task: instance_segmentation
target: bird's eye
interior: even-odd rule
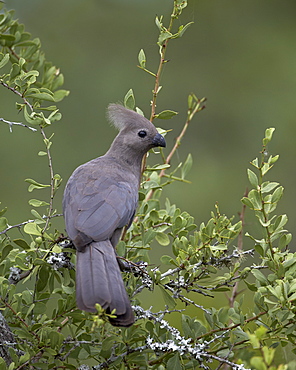
[[[144,130],[142,130],[138,132],[138,136],[142,138],[144,138],[147,134],[148,133]]]

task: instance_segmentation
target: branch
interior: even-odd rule
[[[1,121],[8,124],[9,125],[9,129],[11,133],[12,131],[12,127],[13,125],[17,125],[20,126],[25,127],[35,132],[36,131],[38,130],[36,129],[31,127],[25,124],[18,122],[9,121],[2,118],[0,118],[0,122]]]
[[[159,90],[160,90],[160,78],[163,68],[164,64],[168,61],[165,60],[165,56],[168,44],[170,38],[169,38],[164,41],[164,42],[160,49],[160,59],[158,68],[157,72],[155,76],[155,83],[153,91],[153,98],[151,104],[151,111],[150,120],[151,122],[155,119],[156,102]],[[174,19],[172,15],[173,15],[172,13],[169,26],[167,30],[169,33],[171,30],[173,25],[173,21]]]
[[[238,365],[230,361],[226,358],[220,357],[206,352],[206,348],[212,343],[224,336],[229,330],[225,329],[225,331],[219,335],[214,337],[211,341],[205,341],[205,340],[201,343],[193,342],[191,338],[186,338],[181,335],[178,329],[169,325],[167,321],[162,319],[162,317],[159,318],[149,311],[144,311],[141,307],[137,306],[134,308],[138,316],[160,323],[161,327],[166,329],[167,331],[171,333],[172,338],[165,341],[156,341],[149,336],[146,340],[146,342],[150,349],[156,352],[160,351],[166,353],[175,352],[179,352],[181,356],[186,353],[197,360],[202,364],[202,358],[213,359],[225,364],[232,366],[233,369],[241,370],[245,369],[243,365]]]
[[[20,97],[21,97],[21,98],[24,102],[30,109],[32,111],[34,110],[33,107],[28,101],[20,92],[15,89],[16,88],[11,87],[3,81],[1,79],[0,84],[2,85]]]
[[[14,228],[20,228],[25,225],[29,223],[35,222],[37,220],[28,220],[21,223],[9,226],[4,230],[0,232],[0,235],[5,234],[9,231]],[[63,214],[54,214],[56,215],[51,215],[50,218],[59,217],[63,216]],[[49,216],[43,216],[42,218],[46,220],[47,218],[48,220]]]
[[[137,352],[141,353],[145,350],[149,348],[149,346],[147,345],[142,345],[144,346],[140,346],[133,349],[130,348],[126,351],[117,356],[113,355],[108,359],[104,362],[96,366],[92,367],[92,369],[97,370],[101,369],[108,368],[110,364],[111,364],[117,360],[119,359],[123,359],[126,356],[133,353]]]
[[[195,340],[198,340],[206,337],[219,332],[222,331],[230,331],[236,328],[237,327],[241,326],[241,322],[237,324],[231,325],[227,327],[220,328],[214,329],[195,338]],[[268,311],[263,311],[258,314],[257,315],[245,320],[244,324],[257,320],[260,317],[268,313],[266,312]]]
[[[238,236],[238,243],[237,250],[241,252],[243,251],[243,240],[245,221],[244,223],[245,217],[246,205],[244,204],[243,203],[242,210],[239,215],[240,219],[240,220],[242,223],[242,227],[240,232]],[[234,286],[230,298],[228,295],[227,297],[229,302],[229,306],[232,307],[234,307],[234,303],[236,298],[242,291],[238,291],[238,288],[239,282],[236,282]],[[244,197],[246,197],[248,193],[248,189],[247,188],[244,194]],[[238,272],[235,274],[238,275]]]
[[[193,107],[189,107],[187,117],[187,119],[180,134],[179,135],[176,139],[175,143],[171,151],[167,157],[165,161],[165,164],[170,164],[172,158],[178,148],[181,144],[181,140],[182,140],[188,128],[191,121],[196,113],[204,109],[205,107],[206,106],[202,104],[207,100],[205,98],[199,99],[192,95],[192,96],[195,101],[193,104]],[[148,201],[152,196],[155,190],[153,188],[147,195],[145,200]],[[160,179],[161,178],[167,175],[165,173],[165,169],[163,169],[159,174]]]
[[[199,305],[189,298],[184,296],[185,295],[179,294],[181,293],[174,290],[174,289],[167,284],[163,284],[163,287],[168,290],[172,293],[173,293],[173,296],[179,299],[180,299],[180,301],[185,303],[186,305],[190,304],[200,309],[206,313],[210,313],[208,310],[203,307],[204,306]]]
[[[157,97],[161,87],[160,84],[160,77],[165,63],[168,62],[165,58],[166,51],[167,49],[168,43],[170,40],[170,38],[167,38],[163,43],[161,46],[158,42],[158,44],[160,48],[160,58],[158,68],[156,74],[153,73],[143,68],[145,70],[153,76],[155,77],[155,81],[154,88],[152,91],[153,95],[151,103],[151,109],[150,120],[152,123],[156,115],[155,113],[156,109],[156,103]],[[176,4],[174,2],[174,7],[171,16],[169,25],[166,32],[170,32],[173,26],[174,19],[176,18],[175,15],[175,8]],[[144,171],[146,166],[146,164],[147,154],[145,154],[143,158],[142,165],[142,175]]]
[[[53,208],[53,202],[55,186],[54,172],[53,170],[52,159],[50,151],[50,144],[49,140],[46,136],[43,128],[41,126],[40,130],[44,140],[45,146],[46,144],[46,149],[48,160],[49,167],[50,171],[50,197],[48,214],[45,225],[42,230],[42,234],[45,232],[48,226],[49,222],[53,215],[52,216]]]
[[[3,315],[0,312],[0,356],[5,360],[7,367],[12,361],[9,351],[9,348],[13,348],[15,352],[16,350],[16,342],[15,338],[8,325]]]
[[[191,304],[198,308],[206,311],[203,307],[197,304],[192,300],[181,294],[180,291],[182,289],[188,292],[193,292],[212,297],[208,292],[212,291],[222,286],[233,286],[236,280],[241,279],[241,276],[237,274],[218,284],[212,287],[197,285],[195,281],[200,279],[197,277],[192,281],[184,280],[183,276],[180,276],[173,280],[173,276],[186,269],[184,264],[173,269],[169,269],[160,275],[159,281],[163,280],[165,277],[172,276],[171,280],[165,284],[161,284],[164,288],[169,290],[175,298],[179,299],[186,304]],[[252,249],[241,252],[234,250],[232,254],[225,256],[210,263],[202,261],[192,265],[193,271],[203,266],[213,265],[214,266],[220,266],[226,262],[230,262],[234,258],[240,258],[244,255],[252,255],[254,250]],[[144,289],[146,288],[150,290],[154,283],[144,265],[142,266],[135,265],[133,273],[137,276],[141,278],[141,284],[134,291],[132,295],[133,297],[138,294]],[[250,269],[262,269],[267,267],[265,266],[257,266],[255,265],[250,267]],[[150,271],[153,272],[159,271],[157,267]]]
[[[13,314],[26,328],[28,331],[29,332],[40,342],[40,338],[36,332],[35,331],[31,331],[29,326],[23,318],[14,310],[12,306],[5,301],[1,296],[0,299],[2,302]]]

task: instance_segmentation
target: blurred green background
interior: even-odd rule
[[[280,155],[280,159],[271,173],[270,180],[279,181],[285,188],[285,194],[278,211],[289,215],[288,227],[293,234],[295,227],[295,186],[296,82],[296,42],[295,1],[247,0],[191,0],[176,25],[194,22],[181,39],[173,40],[169,45],[167,56],[170,62],[166,64],[161,83],[163,87],[158,99],[158,110],[171,109],[180,112],[173,120],[155,122],[157,126],[173,130],[168,139],[167,153],[185,121],[188,93],[193,92],[199,97],[207,97],[207,108],[196,116],[173,162],[186,159],[188,152],[192,153],[194,164],[189,177],[191,184],[174,184],[165,189],[172,202],[195,217],[197,224],[208,220],[217,200],[223,213],[237,216],[241,208],[240,200],[248,184],[246,169],[253,158],[259,154],[265,129],[269,127],[277,128],[269,152]],[[62,193],[66,180],[78,165],[104,153],[117,132],[106,123],[105,112],[108,103],[121,101],[130,87],[134,90],[137,105],[149,116],[151,93],[154,82],[153,78],[136,67],[138,51],[142,48],[146,51],[148,69],[156,70],[158,64],[157,29],[154,22],[155,16],[163,14],[168,22],[173,0],[80,0],[8,0],[5,7],[16,10],[16,16],[33,36],[40,38],[47,58],[60,68],[65,77],[65,88],[72,92],[59,106],[64,118],[47,130],[55,132],[52,149],[54,168],[65,180],[54,205],[61,212]],[[21,127],[14,127],[13,134],[3,122],[0,127],[1,180],[0,185],[0,202],[9,208],[7,215],[11,224],[21,222],[31,217],[28,202],[31,198],[46,199],[44,193],[29,194],[24,179],[29,177],[45,183],[49,182],[46,157],[37,157],[38,151],[43,149],[41,136]],[[15,96],[3,87],[0,91],[1,111],[0,116],[9,120],[22,121],[15,108]],[[60,230],[64,229],[63,220],[53,221]],[[168,253],[165,247],[159,247],[159,255]],[[247,227],[251,227],[252,220],[247,214]]]

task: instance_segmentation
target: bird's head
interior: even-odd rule
[[[118,148],[119,145],[122,152],[130,151],[130,155],[137,155],[142,156],[153,147],[165,147],[166,143],[164,138],[157,130],[151,122],[140,114],[137,113],[118,104],[110,104],[108,108],[108,115],[109,119],[114,126],[119,129],[119,133],[114,142]]]

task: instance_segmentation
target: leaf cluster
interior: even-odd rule
[[[69,92],[60,88],[64,82],[64,77],[57,68],[47,61],[44,54],[41,50],[41,44],[38,38],[32,39],[31,34],[25,31],[25,27],[13,18],[14,10],[8,11],[4,10],[0,17],[0,84],[18,96],[21,101],[16,103],[16,107],[19,111],[23,111],[25,121],[29,124],[35,126],[39,125],[43,127],[61,119],[61,114],[54,103],[60,102]],[[4,4],[0,4],[1,9]]]

